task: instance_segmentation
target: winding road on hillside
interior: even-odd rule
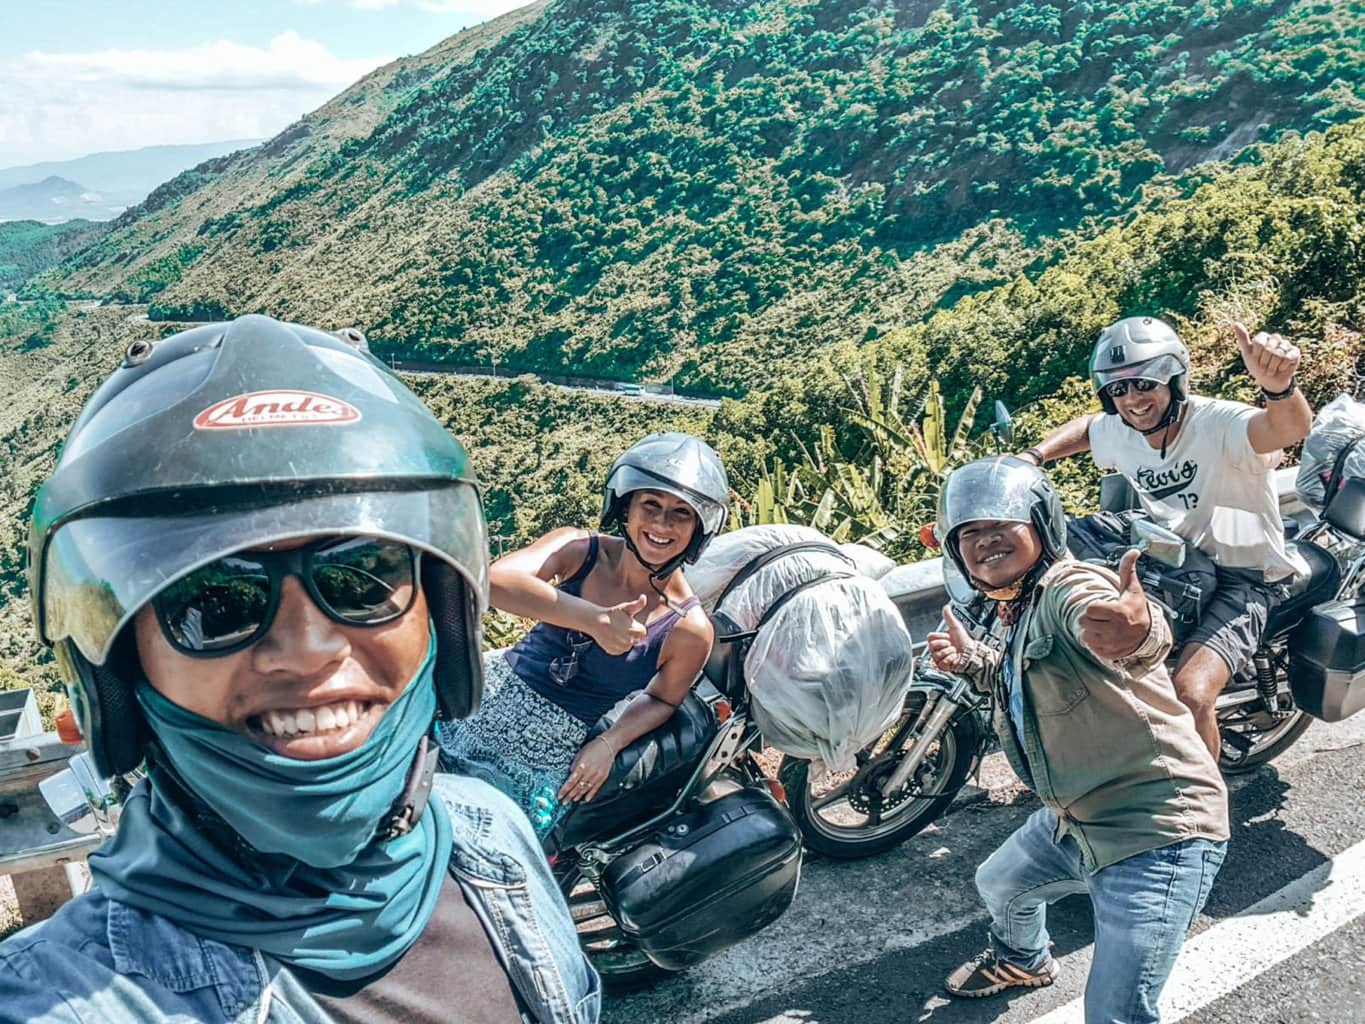
[[[1049,918],[1063,974],[1052,987],[969,1001],[950,1000],[941,988],[944,976],[983,947],[988,924],[973,887],[974,868],[1038,805],[1033,797],[993,764],[996,786],[961,803],[929,831],[876,858],[858,862],[808,860],[795,903],[775,925],[708,962],[636,994],[607,998],[605,1024],[1083,1024],[1080,1000],[1094,940],[1086,898],[1072,897],[1056,905]],[[1317,722],[1276,763],[1230,782],[1233,836],[1228,857],[1163,997],[1163,1024],[1361,1024],[1365,999],[1365,804],[1360,795],[1365,772],[1364,714],[1334,726]]]
[[[643,390],[644,385],[623,381],[604,381],[595,386],[560,383],[534,371],[498,372],[494,369],[481,370],[464,367],[457,369],[446,368],[437,363],[403,360],[390,357],[384,360],[396,371],[416,376],[450,376],[472,379],[498,379],[507,380],[526,375],[534,376],[540,384],[565,391],[615,397],[619,399],[717,409],[722,402],[718,399],[693,397],[669,393],[660,393]],[[141,323],[161,323],[149,319],[145,313],[130,315],[127,321]],[[186,328],[199,326],[207,322],[173,321],[178,326]],[[375,352],[377,358],[384,358]]]

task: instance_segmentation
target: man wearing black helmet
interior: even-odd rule
[[[490,693],[479,715],[441,728],[442,748],[451,763],[467,771],[482,772],[521,803],[543,834],[572,803],[591,801],[608,778],[618,751],[669,719],[697,679],[713,644],[713,629],[679,568],[696,560],[727,521],[729,492],[725,470],[717,453],[694,436],[668,431],[647,436],[616,459],[606,478],[600,526],[617,537],[570,527],[558,529],[495,562],[491,572],[491,600],[498,607],[538,622],[530,633],[509,650],[490,652],[485,663]],[[586,738],[602,716],[627,697],[632,699],[605,730]]]
[[[19,1021],[535,1021],[575,1023],[597,1020],[600,989],[534,836],[516,807],[480,780],[436,773],[433,723],[472,714],[481,695],[480,626],[487,585],[487,541],[479,495],[464,452],[405,386],[345,337],[252,315],[135,346],[83,411],[34,507],[30,580],[39,635],[53,646],[90,750],[104,774],[147,771],[123,807],[117,835],[89,858],[94,889],[0,946],[0,1019]]]
[[[1061,970],[1050,952],[1045,908],[1073,892],[1089,894],[1095,917],[1094,950],[1084,996],[1086,1024],[1156,1024],[1158,999],[1189,927],[1206,899],[1225,852],[1228,831],[1226,787],[1163,666],[1171,641],[1169,627],[1135,582],[1136,551],[1125,556],[1118,575],[1068,556],[1066,520],[1057,494],[1040,469],[1023,460],[1005,457],[975,461],[952,472],[943,486],[936,529],[947,557],[973,587],[992,600],[1007,631],[1003,651],[975,640],[946,607],[944,628],[927,636],[928,650],[938,669],[963,676],[993,695],[994,729],[1015,772],[1036,793],[1043,805],[978,868],[975,882],[991,918],[989,948],[951,973],[945,985],[957,997],[988,997],[1010,988],[1049,986]],[[1143,643],[1118,657],[1103,652],[1085,623],[1096,610],[1121,611],[1143,627]]]
[[[1128,317],[1101,332],[1091,359],[1091,380],[1105,412],[1081,417],[1057,429],[1036,447],[1021,454],[1038,464],[1090,450],[1100,468],[1117,469],[1133,486],[1147,515],[1179,534],[1215,562],[1217,587],[1192,632],[1184,637],[1173,682],[1183,702],[1193,710],[1201,736],[1217,759],[1223,751],[1214,702],[1233,674],[1252,658],[1283,583],[1308,570],[1300,556],[1285,544],[1273,474],[1286,448],[1304,439],[1311,428],[1312,411],[1293,379],[1301,358],[1298,348],[1279,335],[1260,333],[1253,336],[1240,323],[1232,326],[1245,366],[1264,396],[1264,408],[1188,394],[1190,356],[1176,332],[1156,317]],[[1090,625],[1116,648],[1133,647],[1142,640],[1132,622],[1105,618]]]

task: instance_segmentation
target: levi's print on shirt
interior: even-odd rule
[[[1099,468],[1119,470],[1133,484],[1147,513],[1155,520],[1180,535],[1223,567],[1262,570],[1270,581],[1308,571],[1300,556],[1286,551],[1273,472],[1284,453],[1255,453],[1248,438],[1248,424],[1258,410],[1242,403],[1192,396],[1188,401],[1182,427],[1165,454],[1116,415],[1095,416],[1088,427],[1091,450]]]

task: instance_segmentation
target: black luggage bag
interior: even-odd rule
[[[764,787],[746,786],[673,818],[648,840],[615,858],[604,870],[599,889],[618,926],[659,966],[673,970],[684,969],[753,934],[779,917],[792,902],[798,885],[802,854],[801,835],[791,816]]]

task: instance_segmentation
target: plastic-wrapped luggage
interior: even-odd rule
[[[687,570],[689,582],[708,610],[724,615],[743,631],[758,628],[744,662],[753,713],[767,741],[787,754],[821,761],[836,771],[852,769],[856,752],[876,740],[897,717],[912,676],[912,641],[897,608],[877,581],[859,573],[857,560],[817,531],[803,526],[751,527],[718,537],[698,563]],[[768,561],[731,587],[731,581],[756,558],[775,555]]]
[[[1301,500],[1316,511],[1321,511],[1342,480],[1352,476],[1365,477],[1365,404],[1342,393],[1317,412],[1309,437],[1304,441],[1302,461],[1296,480],[1296,490]]]
[[[792,583],[808,578],[806,570],[812,566],[827,569],[851,570],[873,579],[879,579],[896,567],[893,560],[869,547],[858,544],[837,544],[814,528],[797,525],[751,526],[716,537],[698,562],[686,568],[685,574],[694,593],[708,612],[713,611],[717,599],[733,577],[753,559],[780,546],[802,543],[836,549],[843,557],[832,561],[830,555],[813,553],[808,558],[792,555],[797,561],[789,562],[786,558],[780,572],[784,581]],[[771,584],[767,590],[775,595],[786,589],[771,590]]]

